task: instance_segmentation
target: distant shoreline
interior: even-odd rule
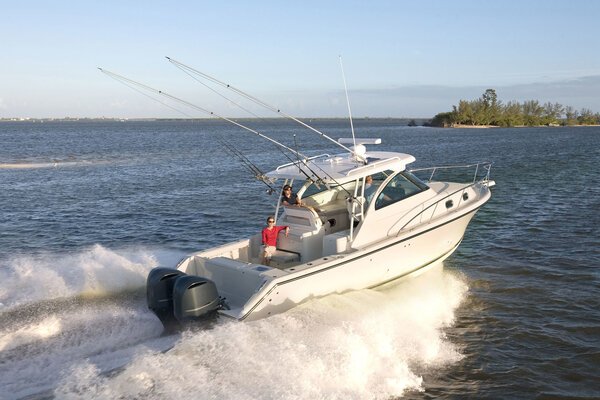
[[[600,124],[588,124],[582,125],[579,124],[575,125],[538,125],[532,126],[522,125],[507,127],[503,127],[506,128],[530,128],[537,127],[550,128],[557,127],[555,128],[566,127],[596,127],[600,126]],[[484,129],[503,128],[496,125],[472,125],[458,124],[455,124],[448,127],[454,129]]]
[[[72,117],[60,118],[8,118],[0,118],[0,122],[109,122],[113,122],[166,121],[220,121],[223,119],[217,118],[128,118],[113,118],[109,117],[89,118],[76,118]],[[403,121],[401,122],[420,121],[423,123],[431,120],[431,118],[397,117],[354,117],[353,121]],[[341,121],[348,120],[348,117],[296,117],[304,121]],[[276,121],[285,120],[280,117],[257,118],[241,117],[227,117],[233,120],[240,121],[252,121],[257,120]]]
[[[112,123],[145,122],[191,122],[214,123],[220,123],[225,122],[221,119],[217,118],[78,118],[69,117],[65,118],[0,118],[0,123],[95,123],[99,122]],[[430,125],[431,119],[427,118],[381,117],[362,117],[360,118],[353,118],[353,121],[358,123],[371,121],[380,122],[386,122],[411,127],[423,127],[448,129],[482,129],[505,128],[524,128],[547,127],[598,127],[600,124],[566,125],[520,125],[508,127],[502,127],[495,125],[483,125],[455,124],[443,126],[436,126]],[[331,122],[348,121],[348,117],[321,117],[315,118],[299,117],[299,119],[306,123],[321,122]],[[281,117],[263,118],[252,118],[242,117],[230,119],[240,122],[251,122],[259,120],[274,122],[282,122],[287,120]]]
[[[494,128],[498,128],[498,126],[494,125],[471,125],[457,124],[453,124],[455,125],[451,125],[450,128],[456,128],[479,129],[483,129]]]

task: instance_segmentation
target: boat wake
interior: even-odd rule
[[[61,166],[62,167],[78,165],[76,162],[24,162],[22,163],[0,163],[0,169],[28,169],[49,168],[53,168]]]
[[[79,159],[71,157],[66,159],[38,160],[26,160],[8,163],[8,162],[0,163],[0,170],[4,169],[11,170],[34,169],[62,168],[81,167],[86,167],[91,166],[113,164],[118,161],[112,160],[103,160],[99,159],[95,160]]]
[[[143,288],[149,270],[161,263],[173,266],[182,254],[174,252],[143,249],[126,249],[118,251],[109,250],[99,244],[77,253],[65,254],[40,254],[32,256],[20,256],[4,261],[0,261],[0,279],[2,283],[0,290],[0,311],[9,311],[17,307],[41,301],[80,297],[98,297]]]
[[[0,388],[15,398],[174,398],[195,393],[203,398],[268,399],[330,399],[387,398],[423,388],[422,371],[451,365],[462,358],[458,349],[445,338],[443,328],[452,324],[455,310],[466,295],[467,286],[462,277],[439,268],[382,290],[364,290],[312,300],[282,314],[252,322],[239,322],[220,317],[208,327],[192,327],[177,335],[162,336],[162,323],[146,308],[144,287],[146,272],[158,263],[157,259],[174,255],[146,250],[111,251],[98,245],[81,253],[63,256],[29,257],[14,259],[0,271],[4,282],[0,298],[4,304],[0,312]],[[21,291],[38,286],[40,290]]]
[[[145,308],[145,275],[164,258],[169,265],[177,258],[175,252],[132,249],[113,251],[97,245],[75,254],[43,254],[35,256],[20,256],[0,263],[0,386],[3,398],[48,397],[49,393],[60,381],[62,372],[85,359],[97,366],[103,372],[114,370],[128,363],[143,349],[162,350],[172,346],[177,337],[161,337],[163,329],[161,323]]]

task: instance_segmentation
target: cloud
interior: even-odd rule
[[[431,117],[439,112],[450,111],[453,105],[457,105],[460,100],[473,100],[479,98],[484,93],[486,89],[493,88],[502,102],[515,101],[537,100],[542,103],[549,102],[557,102],[565,106],[571,106],[576,109],[587,108],[595,112],[600,112],[600,75],[558,81],[498,86],[491,85],[463,86],[457,87],[438,85],[420,85],[356,90],[350,93],[354,112],[358,115],[377,117],[395,116],[402,117]]]
[[[573,107],[578,110],[585,108],[600,113],[600,75],[593,75],[578,78],[508,85],[468,85],[458,86],[436,85],[393,85],[349,90],[353,117],[382,117],[431,118],[438,113],[449,111],[462,100],[473,100],[478,98],[489,88],[494,88],[501,102],[535,100],[542,103],[551,102]],[[32,97],[26,97],[22,94],[0,98],[0,111],[3,117],[62,117],[66,116],[93,117],[105,116],[110,117],[206,117],[203,113],[193,111],[187,114],[178,113],[156,102],[134,93],[115,94],[111,92],[81,97],[78,93],[63,94],[62,101],[52,100],[50,94],[42,93]],[[276,105],[289,114],[299,117],[346,117],[348,113],[344,89],[322,88],[283,90],[265,90],[253,94],[271,104]],[[228,117],[249,117],[247,113],[228,104],[224,105],[208,97],[191,95],[183,99]],[[276,115],[251,105],[258,115],[272,117]],[[182,110],[188,112],[184,107],[176,106]],[[248,103],[241,103],[247,108]]]
[[[588,76],[575,79],[541,83],[535,83],[511,86],[500,88],[506,94],[501,96],[499,89],[497,92],[501,98],[505,98],[510,97],[516,100],[536,99],[542,101],[547,101],[558,102],[564,105],[570,105],[578,108],[582,107],[593,108],[600,112],[600,96],[598,96],[600,89],[600,76]]]

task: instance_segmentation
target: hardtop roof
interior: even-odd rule
[[[367,162],[359,161],[353,155],[348,153],[335,155],[331,156],[326,154],[282,165],[266,174],[267,177],[273,179],[299,179],[303,180],[309,177],[314,180],[321,180],[325,182],[333,182],[342,183],[356,179],[365,176],[374,174],[388,170],[392,170],[397,172],[405,170],[407,165],[415,161],[415,157],[411,155],[403,153],[378,151],[373,151],[364,153]]]

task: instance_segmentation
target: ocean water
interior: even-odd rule
[[[253,234],[260,229],[275,200],[218,141],[232,143],[263,172],[288,161],[279,150],[255,136],[221,122],[203,121],[0,123],[0,399],[156,399],[188,397],[206,399],[395,399],[600,398],[600,128],[442,129],[400,126],[394,120],[359,120],[354,123],[359,137],[382,137],[382,148],[412,154],[418,159],[413,168],[493,160],[492,177],[497,183],[490,200],[476,215],[455,255],[425,274],[378,290],[366,290],[313,300],[287,312],[263,320],[240,323],[220,318],[173,335],[163,337],[161,324],[145,305],[145,279],[149,270],[157,265],[172,266],[186,253]],[[309,155],[339,152],[333,144],[304,129],[280,120],[247,121],[253,128]],[[333,138],[349,136],[349,123],[341,121],[314,121],[314,125]]]

